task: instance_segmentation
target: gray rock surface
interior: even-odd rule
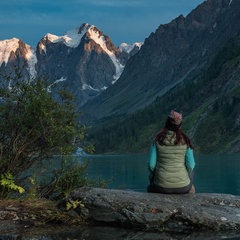
[[[204,230],[217,231],[240,231],[240,196],[229,195],[225,194],[209,194],[205,193],[174,195],[143,193],[130,191],[93,188],[80,188],[72,192],[66,201],[68,202],[71,200],[77,204],[71,210],[73,214],[78,214],[88,222],[94,224],[102,224],[110,226],[128,227],[149,230],[179,232],[200,231]]]

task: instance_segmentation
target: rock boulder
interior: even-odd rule
[[[143,193],[131,191],[103,189],[97,188],[79,188],[72,192],[70,196],[61,204],[72,203],[72,214],[76,214],[82,218],[88,223],[95,224],[103,224],[109,226],[115,226],[137,228],[139,229],[177,232],[182,232],[199,230],[230,231],[240,231],[240,196],[224,194],[202,193],[193,194],[171,195],[163,194]]]

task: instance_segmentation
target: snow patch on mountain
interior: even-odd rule
[[[10,54],[13,50],[14,53],[19,47],[19,39],[15,38],[11,38],[13,39],[9,39],[1,41],[0,42],[0,64],[1,66],[3,62],[5,62],[5,66],[8,62],[8,61]]]
[[[100,89],[103,90],[103,91],[107,89],[108,87],[105,86]]]
[[[54,43],[62,42],[63,43],[67,46],[72,48],[76,48],[79,44],[80,43],[83,36],[88,30],[89,26],[90,28],[89,24],[84,24],[84,26],[81,30],[81,32],[79,31],[79,27],[76,28],[68,31],[62,36],[60,36],[54,35],[49,33],[45,35],[45,38],[51,42]],[[45,52],[47,51],[45,50],[44,50]]]
[[[51,92],[51,87],[56,84],[60,82],[63,82],[67,80],[67,76],[66,78],[62,77],[61,78],[55,81],[47,87],[47,91],[50,92]]]
[[[119,49],[123,52],[125,52],[130,53],[133,49],[135,46],[139,48],[140,51],[140,49],[143,44],[143,42],[136,42],[132,44],[130,44],[124,43],[120,44]]]
[[[101,90],[92,87],[91,85],[88,85],[84,83],[81,89],[82,90],[90,90],[98,92],[100,92],[100,90],[103,91],[107,89],[107,87],[105,86],[100,89]]]
[[[35,78],[37,74],[36,69],[36,67],[35,67],[37,63],[36,50],[35,48],[31,48],[28,44],[27,46],[26,44],[28,51],[26,55],[26,58],[28,62],[28,71],[30,75],[30,78],[33,79]]]
[[[84,83],[82,87],[82,90],[88,90],[99,91],[99,90],[94,88],[91,86]]]

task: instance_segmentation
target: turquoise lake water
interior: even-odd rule
[[[101,176],[102,178],[107,180],[113,178],[112,182],[109,184],[109,188],[131,189],[130,190],[145,192],[148,184],[147,154],[132,154],[128,155],[100,155],[84,157],[86,159],[90,159],[89,174],[90,177],[96,177]],[[240,195],[240,154],[195,154],[195,161],[196,165],[194,171],[195,172],[194,183],[197,192],[202,193],[222,193]]]

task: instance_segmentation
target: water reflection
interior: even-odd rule
[[[90,227],[81,226],[77,227],[73,227],[69,228],[65,227],[52,227],[24,229],[13,232],[5,233],[0,233],[0,240],[15,240],[19,239],[24,240],[137,240],[135,239],[141,240],[160,239],[164,240],[175,239],[185,239],[192,240],[190,239],[198,240],[203,239],[207,240],[214,239],[240,239],[240,234],[232,232],[223,233],[209,232],[205,232],[179,233],[172,233],[150,232],[140,231],[128,229],[115,228],[107,227]]]

